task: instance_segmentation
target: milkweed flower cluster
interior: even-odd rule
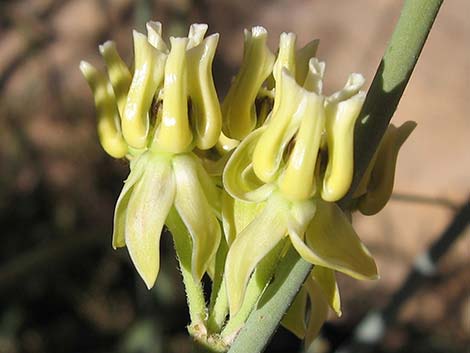
[[[226,347],[243,324],[243,316],[252,309],[270,279],[278,261],[291,245],[307,261],[316,265],[282,323],[298,336],[311,341],[328,315],[328,306],[341,315],[339,292],[335,277],[336,270],[360,280],[378,278],[376,263],[351,226],[350,215],[355,209],[370,216],[383,208],[391,194],[398,150],[416,125],[410,121],[398,128],[390,125],[354,196],[350,209],[343,210],[336,204],[350,189],[354,168],[354,127],[365,98],[362,88],[365,80],[360,74],[351,74],[342,89],[330,95],[323,93],[325,64],[315,56],[318,44],[317,39],[298,49],[294,33],[282,33],[277,56],[267,46],[267,31],[260,26],[246,32],[242,65],[223,101],[219,103],[212,75],[212,63],[218,41],[218,33],[205,37],[207,25],[193,24],[185,38],[170,37],[169,47],[163,39],[160,22],[148,22],[146,35],[134,31],[134,63],[132,71],[124,62],[111,41],[99,46],[108,72],[106,76],[85,61],[79,65],[93,92],[98,116],[98,134],[104,150],[113,157],[129,159],[130,172],[117,202],[114,219],[113,248],[126,247],[138,272],[150,289],[155,284],[159,270],[159,241],[165,223],[175,236],[184,241],[190,254],[177,253],[180,261],[189,256],[191,279],[184,278],[186,285],[201,290],[201,278],[207,273],[214,283],[209,309],[198,317],[198,335],[220,339]],[[188,302],[191,306],[192,290],[188,290]],[[251,285],[259,271],[256,287]],[[185,239],[180,233],[190,234]]]

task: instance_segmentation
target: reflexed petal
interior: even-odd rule
[[[222,207],[222,217],[225,236],[228,244],[231,245],[235,239],[237,235],[241,233],[250,222],[261,212],[265,205],[265,202],[247,202],[232,198],[227,192],[223,192]]]
[[[340,295],[334,271],[328,268],[320,266],[314,266],[311,274],[317,282],[321,288],[324,294],[326,300],[331,308],[337,315],[339,318],[342,314],[341,309]]]
[[[416,122],[409,121],[397,128],[392,123],[388,128],[380,145],[377,154],[370,176],[370,180],[367,186],[367,192],[360,200],[358,205],[361,212],[366,215],[372,215],[377,213],[384,207],[390,198],[393,189],[396,164],[400,148],[412,132],[416,126]]]
[[[129,176],[124,182],[124,186],[121,192],[115,207],[112,244],[114,249],[125,246],[125,227],[127,207],[135,185],[141,178],[147,166],[146,162],[148,158],[147,154],[143,154],[131,163],[131,170]]]
[[[145,171],[139,182],[135,185],[128,203],[125,226],[125,241],[131,258],[138,272],[145,282],[149,289],[153,286],[159,272],[160,252],[160,240],[162,229],[175,197],[175,182],[171,163],[166,159],[159,156],[153,156],[146,164]]]
[[[305,238],[305,244],[302,240],[302,235],[289,230],[291,239],[294,246],[301,256],[307,261],[313,264],[337,270],[357,279],[377,279],[378,277],[376,264],[369,252],[360,240],[347,218],[335,203],[330,203],[317,199],[316,202],[317,207],[315,215],[308,227]]]
[[[289,308],[286,313],[281,322],[283,326],[294,334],[300,339],[303,339],[305,336],[307,327],[305,322],[306,317],[307,303],[307,290],[303,287],[302,287]]]
[[[192,266],[192,270],[195,280],[199,281],[207,270],[212,259],[216,253],[220,242],[221,234],[220,226],[215,215],[212,210],[199,180],[194,158],[188,155],[181,155],[173,157],[173,164],[176,182],[176,188],[175,207],[191,235],[193,243]]]
[[[325,298],[324,294],[320,285],[314,280],[312,276],[309,276],[305,284],[307,289],[310,301],[310,316],[308,322],[307,330],[305,338],[305,345],[307,349],[318,335],[322,326],[326,320],[328,316],[328,303]]]
[[[266,127],[261,127],[254,131],[246,137],[233,153],[226,165],[223,176],[223,181],[225,189],[232,197],[247,201],[254,201],[258,202],[267,199],[272,192],[275,186],[274,184],[266,184],[256,178],[252,171],[251,164],[253,152],[256,145]],[[241,176],[250,177],[245,179]]]
[[[231,315],[234,315],[239,309],[243,301],[247,283],[252,273],[257,265],[266,254],[273,249],[286,234],[287,228],[288,206],[284,200],[274,193],[269,199],[265,207],[262,211],[236,238],[230,248],[228,253],[225,267],[225,271],[227,290]]]

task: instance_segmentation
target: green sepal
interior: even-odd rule
[[[251,275],[258,264],[279,242],[286,234],[289,209],[288,205],[283,198],[276,194],[272,194],[260,214],[236,237],[229,250],[227,257],[225,268],[225,274],[230,311],[231,315],[235,315],[242,304],[245,294],[246,286]]]
[[[160,239],[162,230],[168,214],[175,198],[176,186],[176,182],[171,162],[166,156],[155,155],[151,155],[148,160],[143,159],[140,161],[145,162],[145,170],[142,176],[134,186],[128,202],[125,222],[124,226],[125,232],[125,240],[131,259],[139,274],[143,279],[149,289],[153,286],[158,275],[160,263]]]
[[[218,249],[221,237],[221,231],[219,223],[210,205],[203,188],[199,180],[197,166],[194,157],[190,155],[182,154],[173,157],[172,162],[175,174],[176,188],[175,207],[188,230],[191,236],[193,245],[192,264],[192,272],[195,281],[200,281],[202,277],[207,270]]]
[[[313,264],[325,267],[342,272],[354,278],[362,280],[367,279],[378,279],[377,267],[374,260],[369,252],[360,240],[346,216],[335,203],[329,203],[316,198],[316,210],[315,215],[307,228],[305,235],[293,228],[289,229],[289,234],[294,247],[305,260]]]

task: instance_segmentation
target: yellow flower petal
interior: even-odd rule
[[[188,51],[188,91],[191,98],[191,118],[194,123],[195,133],[195,140],[197,148],[205,150],[213,147],[217,142],[221,133],[222,121],[222,117],[218,99],[212,76],[212,63],[217,45],[218,41],[218,33],[208,37],[200,44],[194,47]]]
[[[255,128],[256,124],[255,99],[262,84],[271,72],[274,61],[274,55],[271,53],[266,44],[267,38],[267,31],[262,27],[253,27],[252,32],[245,30],[245,41],[243,59],[241,67],[224,100],[222,105],[223,127],[224,134],[229,137],[240,140],[246,136]]]
[[[97,112],[98,128],[98,134],[100,142],[104,150],[110,155],[115,158],[123,158],[127,153],[128,147],[122,135],[120,127],[119,114],[117,109],[116,100],[112,88],[104,74],[95,69],[92,65],[84,61],[80,62],[80,69],[85,77],[93,93]]]
[[[315,173],[318,153],[320,146],[324,123],[323,97],[319,96],[315,93],[305,94],[305,99],[302,101],[303,109],[300,113],[303,117],[296,138],[295,144],[290,154],[286,167],[279,180],[279,187],[282,193],[291,201],[299,201],[308,199],[312,197],[316,190]]]
[[[281,73],[283,68],[287,69],[288,72],[294,76],[296,71],[295,61],[296,57],[296,35],[293,33],[288,33],[282,32],[280,38],[279,51],[275,62],[273,68],[273,75],[275,80],[278,81],[281,79]]]
[[[136,149],[140,149],[146,147],[149,130],[149,121],[148,112],[157,89],[163,80],[164,64],[167,56],[154,48],[148,41],[146,36],[136,31],[133,32],[134,42],[135,68],[131,85],[129,91],[122,120],[122,128],[125,139],[129,145]]]
[[[176,188],[175,207],[191,235],[193,243],[192,266],[193,275],[195,280],[199,281],[207,270],[212,259],[216,254],[221,238],[221,231],[219,223],[215,215],[212,211],[203,189],[198,179],[196,162],[193,157],[184,154],[173,157],[173,165],[176,182]]]
[[[229,250],[227,257],[225,268],[225,274],[230,311],[231,315],[235,315],[239,309],[244,299],[247,283],[252,273],[263,257],[273,249],[285,235],[287,230],[287,224],[288,206],[282,198],[274,193],[269,199],[263,211],[236,237]]]
[[[153,286],[158,275],[160,263],[160,243],[161,232],[169,211],[173,203],[175,196],[175,181],[170,161],[166,158],[158,156],[153,156],[146,164],[146,168],[144,174],[139,181],[134,187],[127,208],[125,226],[125,241],[131,258],[138,272],[146,284],[149,289]]]
[[[121,58],[117,51],[115,43],[112,41],[108,41],[99,46],[99,50],[105,62],[107,68],[109,79],[116,97],[119,113],[121,117],[123,116],[128,93],[132,78],[131,74],[128,67]]]
[[[232,197],[249,202],[253,201],[257,202],[266,200],[275,188],[275,184],[266,184],[259,180],[254,173],[252,167],[252,157],[254,149],[266,127],[261,127],[254,131],[244,139],[233,153],[226,165],[223,175],[223,183],[226,190]]]
[[[179,153],[188,151],[193,140],[193,135],[189,124],[188,107],[187,66],[186,47],[188,42],[188,38],[178,38],[170,37],[172,47],[165,66],[165,73],[163,97],[163,112],[161,122],[157,129],[154,142],[156,146],[168,152]]]
[[[323,182],[323,187],[321,195],[324,200],[332,202],[337,201],[345,195],[351,184],[353,173],[353,150],[354,126],[363,104],[365,97],[365,92],[358,92],[364,83],[364,78],[359,74],[351,74],[345,87],[340,91],[328,98],[325,109],[326,113],[326,127],[328,150],[328,163]]]
[[[358,279],[377,279],[378,277],[376,264],[369,252],[360,240],[347,218],[335,203],[329,203],[318,199],[316,202],[316,213],[309,225],[305,237],[305,244],[302,240],[302,234],[297,233],[294,229],[289,229],[289,235],[294,246],[301,256],[307,261],[313,264],[336,270]]]
[[[305,90],[296,83],[294,78],[283,68],[280,81],[276,83],[278,87],[280,100],[279,107],[272,115],[267,124],[266,130],[260,138],[253,153],[253,167],[256,174],[261,180],[267,183],[272,182],[278,175],[285,149],[297,131],[303,117],[302,113],[304,109],[309,92]]]

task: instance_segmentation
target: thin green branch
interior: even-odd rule
[[[273,281],[268,287],[260,299],[258,306],[250,315],[245,325],[231,346],[229,353],[255,353],[263,351],[279,324],[284,314],[311,270],[311,265],[300,258],[294,248],[291,247],[282,261],[282,266],[278,267]]]
[[[368,93],[355,130],[354,163],[355,168],[353,182],[347,195],[339,202],[343,206],[348,202],[359,183],[372,157],[375,152],[396,109],[412,73],[443,0],[406,0],[399,19],[387,48],[378,68]]]
[[[167,222],[166,223],[173,236],[175,248],[179,262],[187,297],[191,322],[190,330],[198,330],[200,325],[205,325],[205,320],[207,312],[203,290],[201,283],[194,280],[191,269],[192,244],[190,236],[184,224],[176,211],[173,207],[167,218]]]
[[[355,132],[355,167],[353,183],[349,192],[341,202],[344,207],[350,199],[374,153],[398,105],[400,99],[417,61],[441,4],[443,0],[406,0],[394,32],[378,69],[366,98]],[[251,313],[246,324],[234,342],[229,353],[258,353],[264,350],[284,314],[313,266],[300,258],[292,248],[288,254],[281,262],[277,269],[273,283],[266,289],[258,308]]]

